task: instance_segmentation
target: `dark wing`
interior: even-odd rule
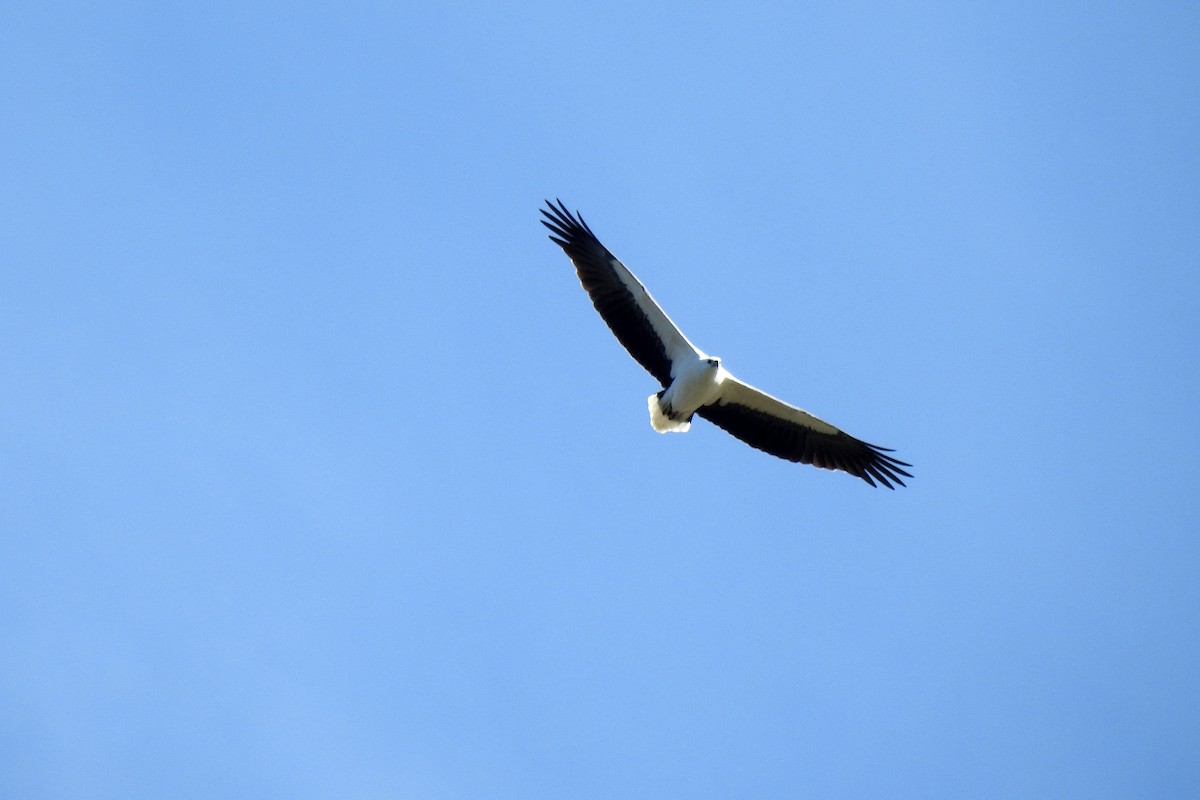
[[[913,477],[902,468],[912,466],[887,454],[892,451],[859,440],[801,409],[784,402],[730,376],[722,383],[721,394],[715,403],[699,408],[696,413],[751,446],[781,458],[822,468],[843,471],[862,479],[872,486],[879,482],[891,490],[893,483],[906,486],[900,476]]]
[[[666,388],[672,381],[672,362],[681,357],[699,357],[699,353],[658,305],[639,281],[597,238],[578,214],[572,215],[559,200],[557,206],[547,201],[548,210],[540,211],[547,218],[541,222],[553,233],[549,238],[561,247],[575,265],[580,280],[597,310],[617,338],[633,357]]]

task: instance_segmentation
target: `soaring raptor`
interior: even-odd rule
[[[900,476],[913,477],[903,468],[911,465],[888,454],[894,451],[861,441],[826,422],[741,381],[725,370],[719,358],[707,355],[693,345],[663,311],[639,280],[600,242],[579,214],[572,214],[560,200],[541,212],[551,240],[561,247],[576,267],[577,274],[598,312],[623,346],[664,388],[648,398],[651,425],[658,433],[687,431],[696,413],[746,443],[779,458],[849,473],[876,487],[876,481],[889,488],[905,485]]]

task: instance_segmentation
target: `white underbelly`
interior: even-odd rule
[[[714,401],[720,392],[720,369],[705,368],[686,371],[675,379],[664,395],[663,400],[678,414],[690,414],[697,409]]]

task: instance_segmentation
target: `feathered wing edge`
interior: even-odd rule
[[[903,468],[912,466],[889,455],[893,450],[862,441],[806,412],[730,377],[723,387],[721,398],[715,403],[698,409],[698,414],[747,444],[777,457],[826,469],[843,471],[862,479],[874,487],[877,482],[893,490],[893,484],[906,485],[900,476],[913,477]]]
[[[599,313],[615,336],[633,357],[666,388],[672,382],[672,356],[695,349],[640,282],[598,239],[578,213],[573,215],[559,199],[557,206],[547,200],[547,209],[540,210],[545,218],[542,222],[551,232],[550,239],[561,247],[574,264],[580,281]]]

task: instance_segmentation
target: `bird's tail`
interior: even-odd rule
[[[665,392],[659,392],[649,396],[648,403],[651,425],[658,433],[675,432],[687,432],[690,428],[692,415],[683,416],[676,413],[670,406],[661,400]]]

